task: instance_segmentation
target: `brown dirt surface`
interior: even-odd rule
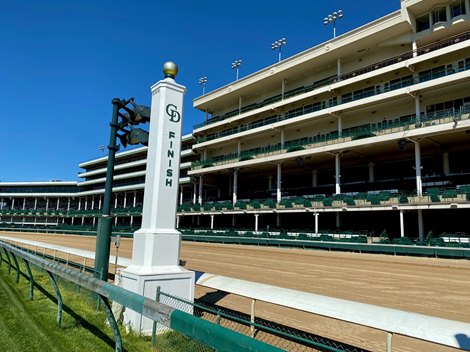
[[[185,262],[185,268],[251,281],[391,308],[470,323],[470,261],[336,252],[264,247],[182,242],[181,251],[181,260]],[[291,326],[367,349],[381,351],[385,350],[385,332],[372,330],[367,328],[264,303],[258,301],[256,305],[257,316],[286,325]],[[0,233],[6,236],[17,237],[60,245],[90,250],[95,250],[95,237],[50,234]],[[393,340],[393,351],[451,351],[455,349],[433,345],[396,335]],[[219,299],[217,304],[246,313],[250,311],[251,300],[229,294]],[[122,239],[118,255],[130,258],[132,254],[132,239]],[[196,291],[196,296],[200,297],[209,294],[209,290],[199,287]],[[110,254],[114,254],[114,245]]]

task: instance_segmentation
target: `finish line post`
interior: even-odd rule
[[[194,273],[179,266],[181,234],[175,227],[179,183],[183,98],[186,88],[176,83],[174,79],[178,70],[177,66],[170,61],[162,65],[165,78],[151,87],[152,99],[146,174],[143,209],[142,226],[134,235],[132,262],[131,266],[122,271],[123,287],[137,293],[153,299],[159,286],[163,292],[192,301],[194,300],[194,293],[195,277]],[[130,325],[134,331],[148,333],[152,332],[152,321],[131,310],[126,310],[124,318],[126,324]]]

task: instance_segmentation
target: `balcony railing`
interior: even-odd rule
[[[411,58],[415,55],[418,56],[462,42],[470,39],[470,31],[462,34],[448,38],[442,40],[419,48],[416,50],[407,52],[387,59],[341,75],[340,74],[339,79],[336,75],[317,81],[311,85],[304,87],[300,87],[287,92],[284,95],[284,99],[294,96],[306,93],[315,89],[335,83],[339,80],[342,81],[385,67],[392,65]],[[243,107],[240,111],[237,109],[220,116],[216,116],[204,122],[194,125],[194,129],[195,129],[221,121],[230,117],[236,116],[247,111],[251,111],[282,100],[282,95],[280,94],[264,100],[263,102],[251,104],[249,106]]]
[[[192,169],[195,170],[208,167],[217,166],[242,161],[286,153],[299,150],[316,148],[318,147],[378,136],[426,126],[435,125],[458,121],[465,114],[470,113],[470,109],[466,108],[462,108],[459,110],[451,109],[447,109],[425,114],[418,121],[415,115],[411,115],[403,116],[397,119],[363,125],[343,130],[340,137],[339,132],[334,132],[306,137],[285,142],[282,148],[280,143],[273,145],[267,145],[253,149],[242,151],[239,156],[237,153],[231,153],[205,160],[192,162]]]

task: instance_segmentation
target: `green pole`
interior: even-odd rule
[[[104,281],[107,281],[108,275],[111,237],[112,223],[111,210],[112,192],[114,168],[115,155],[119,148],[116,144],[118,126],[118,118],[119,110],[122,106],[122,101],[116,98],[112,100],[113,108],[112,120],[110,124],[111,128],[110,138],[110,142],[108,146],[108,156],[105,189],[101,218],[99,220],[98,225],[96,245],[95,255],[94,274],[95,277]]]

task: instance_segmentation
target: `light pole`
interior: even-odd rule
[[[337,19],[341,19],[343,17],[343,13],[342,10],[338,10],[337,12],[334,12],[326,17],[325,17],[323,21],[324,25],[328,25],[329,23],[333,23],[334,28],[333,32],[334,36],[335,39],[336,35],[336,21]]]
[[[286,39],[287,38],[282,38],[278,40],[277,40],[271,44],[271,49],[274,50],[279,49],[278,56],[278,61],[281,61],[282,46],[284,46],[287,44]]]
[[[207,77],[204,76],[199,78],[198,83],[202,85],[202,95],[206,94],[205,93],[205,86],[208,80],[207,81]]]
[[[242,60],[236,60],[231,64],[231,68],[234,69],[236,69],[236,80],[238,80],[239,76],[239,69],[242,63]]]

